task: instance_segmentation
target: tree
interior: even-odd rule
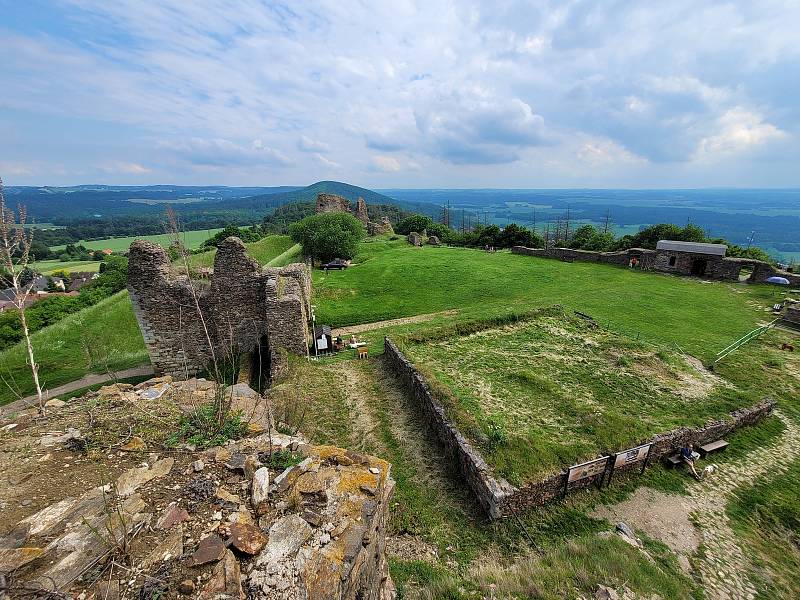
[[[596,251],[606,251],[612,248],[615,242],[613,233],[606,231],[601,231],[592,225],[588,224],[579,227],[574,231],[569,243],[569,248]]]
[[[33,229],[25,229],[27,214],[25,206],[18,206],[18,216],[5,203],[2,178],[0,178],[0,262],[11,281],[11,286],[14,291],[14,297],[12,301],[17,310],[27,351],[28,359],[37,396],[39,412],[44,415],[45,410],[42,389],[40,384],[38,371],[39,367],[35,360],[30,333],[26,317],[26,304],[32,289],[32,279],[27,283],[23,283],[23,278],[28,267],[31,256],[30,252],[33,241]]]
[[[515,223],[511,223],[502,230],[497,238],[496,246],[502,248],[510,248],[516,246],[521,246],[533,248],[542,248],[545,242],[537,235],[525,227],[520,226]]]
[[[302,246],[303,254],[311,259],[326,262],[335,258],[352,259],[357,254],[359,242],[365,237],[365,230],[363,224],[350,213],[322,213],[307,217],[291,226],[289,231],[293,240]]]
[[[432,231],[435,224],[431,218],[427,216],[418,214],[415,214],[400,221],[394,229],[397,234],[406,235],[412,232],[416,232],[420,233],[424,230]],[[443,224],[437,224],[441,226]]]

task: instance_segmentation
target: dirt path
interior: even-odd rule
[[[332,331],[332,336],[356,334],[386,327],[409,324],[420,323],[429,321],[439,316],[454,316],[459,311],[453,310],[448,310],[436,313],[423,314],[410,317],[387,320],[347,327],[337,328]]]
[[[595,516],[617,521],[621,520],[662,541],[678,554],[683,565],[690,567],[686,557],[691,556],[709,599],[718,600],[755,598],[756,590],[748,575],[754,567],[750,559],[742,550],[732,529],[726,510],[727,503],[740,486],[753,486],[759,479],[779,477],[800,454],[800,425],[779,410],[775,414],[784,422],[786,429],[778,442],[754,451],[742,460],[721,465],[719,470],[703,481],[689,484],[686,496],[672,495],[641,487],[631,498],[614,506],[602,507],[595,512]],[[705,548],[701,557],[695,554],[701,541]]]
[[[152,366],[148,364],[108,374],[89,374],[79,379],[50,389],[44,390],[45,397],[49,399],[67,393],[86,387],[90,386],[127,378],[152,375],[154,374]],[[37,399],[36,395],[32,395],[7,404],[0,407],[0,415],[10,414],[28,408],[37,404]]]
[[[359,451],[368,451],[372,448],[381,448],[376,431],[380,424],[369,406],[367,398],[372,392],[372,385],[363,372],[361,364],[350,360],[335,363],[324,368],[335,371],[344,384],[349,412],[353,417],[353,439],[357,441]]]

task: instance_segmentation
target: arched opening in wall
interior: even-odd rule
[[[738,281],[747,281],[753,273],[753,265],[743,265],[739,272]]]
[[[262,335],[258,344],[252,354],[250,378],[250,387],[261,393],[271,386],[271,354],[268,337],[267,335]]]
[[[674,267],[676,265],[677,257],[674,255],[673,255],[669,257],[669,261],[668,263],[670,267]]]

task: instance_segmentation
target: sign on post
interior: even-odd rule
[[[565,484],[564,491],[565,495],[569,484],[598,475],[604,474],[609,460],[610,456],[603,457],[569,467],[567,478]],[[602,476],[599,481],[598,487],[602,486],[603,478]]]
[[[645,444],[640,446],[619,452],[614,455],[614,459],[613,468],[609,476],[609,485],[615,469],[640,462],[643,462],[640,474],[642,474],[646,468],[651,447],[651,444]]]

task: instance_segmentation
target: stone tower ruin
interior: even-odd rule
[[[287,365],[285,351],[303,355],[307,352],[308,322],[310,317],[311,277],[305,264],[292,264],[282,268],[264,268],[248,256],[243,241],[231,236],[219,244],[214,263],[214,271],[210,283],[190,281],[185,275],[176,275],[164,248],[148,241],[138,240],[131,245],[129,255],[128,286],[135,316],[142,332],[152,365],[157,373],[184,379],[210,367],[213,358],[224,361],[236,354],[248,353],[258,357],[257,367],[269,377],[277,375]]]
[[[364,224],[369,235],[374,236],[384,234],[393,234],[394,232],[390,221],[387,216],[383,216],[378,224],[369,220],[367,203],[361,196],[357,200],[355,211],[351,209],[350,201],[343,197],[337,195],[320,193],[317,197],[316,208],[316,214],[320,213],[343,212],[352,214]]]

